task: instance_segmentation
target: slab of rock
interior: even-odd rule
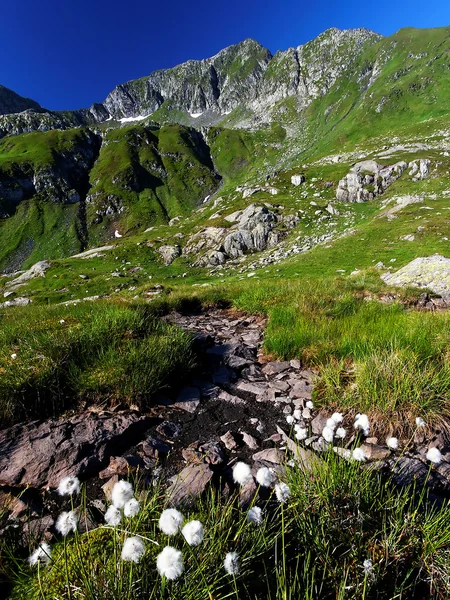
[[[310,472],[312,468],[312,464],[316,461],[321,461],[321,459],[313,452],[304,448],[291,439],[286,432],[277,425],[277,431],[282,437],[285,442],[287,447],[293,455],[303,472]]]
[[[173,478],[173,481],[167,491],[168,502],[171,506],[188,505],[202,495],[214,475],[208,464],[201,463],[197,465],[189,465],[182,470],[178,475]]]
[[[178,396],[176,401],[173,406],[176,408],[183,410],[190,413],[195,413],[200,403],[201,396],[199,388],[189,386],[185,386],[180,392]]]
[[[19,306],[25,306],[31,303],[32,301],[31,299],[24,297],[16,297],[16,298],[9,300],[5,301],[4,303],[0,303],[0,308],[14,307]]]
[[[389,449],[385,447],[376,444],[364,443],[361,446],[368,460],[382,460],[386,458],[392,454]]]
[[[239,494],[239,501],[241,508],[247,508],[252,502],[257,492],[257,486],[253,477],[251,477],[246,481],[244,485],[240,487]]]
[[[157,249],[162,258],[164,265],[168,266],[177,258],[181,255],[181,250],[180,246],[176,245],[173,246],[169,245],[164,245]]]
[[[385,273],[381,277],[386,284],[394,286],[428,288],[433,292],[440,295],[446,302],[450,302],[450,259],[437,254],[433,256],[417,258],[406,265],[394,273]]]
[[[37,421],[24,425],[16,425],[0,432],[0,485],[15,487],[29,486],[34,488],[57,487],[62,477],[71,475],[83,478],[96,475],[106,466],[114,448],[128,447],[136,443],[136,438],[153,422],[150,418],[129,412],[117,414],[85,412],[68,419]]]
[[[50,262],[46,261],[40,261],[32,266],[29,270],[23,272],[16,278],[6,283],[6,287],[13,289],[17,289],[19,287],[23,285],[32,279],[39,277],[45,277],[45,273],[51,266]]]
[[[283,464],[285,460],[285,456],[283,452],[277,448],[268,448],[254,454],[252,457],[254,461],[261,461],[268,462],[276,464]]]
[[[290,362],[281,362],[278,361],[266,363],[262,369],[262,372],[267,375],[275,375],[288,370],[290,367]]]
[[[240,433],[242,433],[242,438],[245,445],[249,448],[253,450],[257,449],[259,448],[259,444],[257,440],[250,434],[244,431]]]
[[[230,450],[234,450],[238,447],[238,443],[235,437],[231,431],[227,431],[225,434],[220,437],[220,439],[224,445],[226,449]]]

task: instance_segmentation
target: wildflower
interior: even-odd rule
[[[334,432],[334,431],[336,428],[336,424],[332,418],[331,417],[327,419],[326,423],[326,427],[330,429]]]
[[[49,544],[43,541],[39,546],[28,558],[28,562],[30,566],[35,566],[40,562],[44,564],[49,564],[51,557],[51,549]]]
[[[429,449],[426,455],[427,460],[435,464],[439,464],[442,460],[442,455],[438,448],[433,447]]]
[[[126,539],[123,545],[121,556],[122,560],[134,562],[139,563],[145,552],[145,545],[142,539],[138,536],[134,536]]]
[[[275,484],[275,492],[278,502],[283,503],[287,501],[291,494],[290,489],[288,485],[282,482]]]
[[[243,462],[237,462],[233,468],[233,478],[236,483],[243,485],[252,477],[250,466]]]
[[[296,436],[295,434],[296,439],[300,441],[305,440],[308,436],[308,430],[305,428],[301,428],[301,427],[296,430]]]
[[[313,409],[314,407],[314,405],[312,401],[307,401],[306,404],[306,408]]]
[[[325,440],[326,441],[331,443],[333,440],[334,434],[334,430],[326,426],[323,430],[322,433],[322,435]]]
[[[68,476],[61,479],[57,489],[59,495],[64,496],[69,495],[78,494],[80,490],[80,480],[76,477]]]
[[[64,318],[63,320],[62,318],[60,321],[60,324],[64,324],[65,322]]]
[[[343,422],[343,417],[342,413],[336,412],[331,416],[331,420],[335,423],[336,426],[341,423]]]
[[[254,524],[259,525],[262,523],[262,509],[257,506],[253,506],[249,511],[247,517],[247,521]]]
[[[416,424],[417,427],[420,428],[425,426],[425,422],[421,417],[417,417],[415,420]]]
[[[117,482],[114,486],[112,490],[112,504],[117,508],[122,509],[127,502],[132,499],[133,495],[133,488],[131,484],[126,481],[122,480]]]
[[[61,535],[65,537],[71,532],[75,532],[77,528],[78,518],[72,510],[68,512],[64,512],[60,514],[56,522],[55,528]]]
[[[203,526],[201,522],[197,520],[193,520],[188,523],[184,526],[182,530],[182,534],[187,542],[190,546],[198,546],[203,540],[204,534],[204,530]]]
[[[361,461],[361,462],[366,460],[366,456],[363,449],[361,448],[355,448],[352,453],[352,456],[354,460]]]
[[[106,523],[114,527],[118,526],[120,524],[122,516],[120,509],[116,508],[114,505],[110,505],[104,516],[105,520]]]
[[[394,437],[388,437],[386,441],[387,446],[392,450],[397,450],[398,448],[398,439]]]
[[[15,360],[17,358],[17,354],[16,353],[12,353],[14,354],[11,354],[11,359]]]
[[[160,575],[165,577],[170,580],[175,580],[184,572],[184,566],[181,552],[170,546],[166,546],[157,557],[157,568]]]
[[[269,468],[265,467],[261,467],[256,474],[256,479],[259,484],[263,487],[268,487],[274,482],[276,478],[274,474]]]
[[[369,434],[370,429],[369,420],[366,414],[357,414],[355,419],[354,426],[355,429],[360,431],[367,437]]]
[[[294,419],[299,420],[302,418],[302,411],[298,408],[293,411],[293,415]]]
[[[369,575],[373,573],[373,565],[372,560],[368,559],[366,559],[363,563],[363,567],[365,575]]]
[[[167,535],[172,535],[176,534],[179,530],[183,522],[184,518],[181,512],[175,509],[165,509],[161,514],[159,521],[159,528]]]
[[[335,437],[340,439],[344,439],[346,436],[346,430],[343,428],[341,427],[337,428],[337,429],[335,433]]]
[[[239,574],[239,556],[237,552],[230,552],[226,554],[224,562],[224,567],[226,571],[229,575],[234,575],[234,576]]]
[[[140,505],[138,501],[134,498],[132,498],[132,499],[126,502],[124,506],[124,513],[125,517],[129,517],[130,518],[134,517],[139,513],[140,509]]]
[[[292,415],[288,415],[286,418],[286,422],[290,425],[292,425],[294,422],[294,417]]]

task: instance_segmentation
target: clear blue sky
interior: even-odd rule
[[[189,59],[207,58],[225,47],[251,36],[273,52],[302,44],[330,27],[346,28],[365,27],[387,36],[404,27],[436,27],[450,24],[450,1],[436,0],[424,4],[422,0],[378,0],[374,3],[357,0],[192,0],[130,0],[126,1],[108,0],[2,0],[0,20],[0,83],[22,95],[32,98],[49,109],[76,109],[102,101],[117,84],[149,74],[155,69],[170,67]]]

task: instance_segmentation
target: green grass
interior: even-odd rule
[[[100,303],[17,311],[3,316],[0,337],[0,421],[3,426],[27,419],[61,414],[65,410],[75,408],[80,399],[95,402],[113,401],[137,405],[144,409],[149,406],[153,395],[163,387],[169,385],[173,374],[183,377],[194,364],[190,337],[176,327],[167,325],[157,320],[149,306],[104,302]]]

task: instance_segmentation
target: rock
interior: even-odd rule
[[[176,245],[170,246],[172,245],[164,245],[157,249],[163,260],[164,265],[168,266],[177,258],[181,255],[181,250],[180,246]]]
[[[234,405],[244,405],[246,404],[245,400],[244,400],[237,396],[230,394],[223,390],[218,394],[218,398],[223,401]]]
[[[51,265],[49,261],[40,261],[32,266],[29,270],[25,271],[20,275],[16,278],[6,283],[6,287],[9,288],[16,289],[26,283],[32,279],[39,277],[45,277],[45,272],[49,269]]]
[[[223,463],[226,458],[225,454],[220,444],[213,440],[199,446],[198,450],[203,457],[204,462],[214,465],[218,465]]]
[[[296,399],[301,398],[309,401],[312,397],[312,387],[310,383],[305,380],[299,380],[295,381],[289,394],[291,398]]]
[[[264,462],[268,462],[276,464],[283,464],[285,460],[285,456],[283,452],[277,448],[268,448],[263,450],[252,455],[254,461]]]
[[[227,431],[225,434],[220,437],[220,439],[224,445],[226,449],[231,450],[229,451],[235,450],[238,446],[238,444],[234,435],[231,431]]]
[[[140,448],[143,454],[147,457],[153,459],[158,459],[162,456],[166,456],[171,450],[171,446],[159,438],[155,437],[150,437],[141,443]]]
[[[275,375],[283,372],[289,369],[290,367],[290,363],[288,362],[268,362],[270,363],[266,363],[262,369],[262,372],[267,375]]]
[[[330,203],[326,206],[325,210],[330,214],[335,216],[339,216],[340,214],[339,210],[333,205]]]
[[[199,389],[191,386],[187,386],[182,389],[178,395],[177,399],[173,406],[181,410],[191,413],[195,413],[200,403],[201,396]]]
[[[263,383],[253,382],[249,382],[245,381],[240,381],[237,385],[237,389],[238,389],[244,392],[247,392],[256,396],[262,396],[267,390],[267,384]]]
[[[137,468],[144,468],[145,464],[140,457],[134,456],[128,456],[120,457],[110,457],[110,462],[107,468],[101,471],[97,476],[101,479],[105,479],[114,475],[127,475],[131,472],[136,471]]]
[[[338,187],[336,193],[337,200],[344,202],[364,202],[372,199],[376,196],[381,194],[393,183],[401,176],[408,166],[403,160],[393,165],[384,167],[372,160],[367,160],[362,162],[355,164],[344,178],[339,181]]]
[[[310,472],[314,461],[320,461],[321,459],[311,451],[306,449],[299,445],[293,440],[277,425],[277,431],[282,437],[285,442],[287,447],[292,454],[302,470],[305,472]]]
[[[17,297],[15,298],[7,301],[3,303],[0,303],[0,308],[14,307],[21,306],[25,306],[31,303],[32,301],[31,299],[24,297]]]
[[[104,493],[105,497],[108,502],[111,502],[112,496],[112,490],[114,486],[119,480],[119,479],[118,475],[113,475],[102,487],[102,489]]]
[[[297,186],[298,186],[305,182],[305,176],[301,174],[302,175],[295,175],[291,176],[291,181],[292,185]]]
[[[35,540],[44,541],[50,541],[53,537],[51,530],[55,523],[53,517],[49,515],[40,518],[27,520],[24,524],[22,530],[22,537],[25,542],[29,541],[35,543]]]
[[[321,435],[323,430],[326,425],[326,424],[328,417],[326,413],[320,412],[312,419],[311,424],[312,432],[317,435]]]
[[[197,465],[189,465],[182,470],[179,474],[172,479],[172,483],[166,492],[169,504],[172,506],[189,505],[196,499],[202,495],[214,475],[208,464],[201,463]]]
[[[253,477],[251,477],[246,481],[244,485],[240,487],[239,492],[239,501],[241,508],[245,509],[251,504],[257,492],[257,486]]]
[[[152,420],[148,417],[130,413],[116,414],[85,412],[68,419],[37,421],[22,425],[16,425],[0,432],[0,485],[15,487],[23,487],[27,486],[37,488],[49,487],[56,488],[63,476],[71,475],[84,478],[98,474],[108,461],[114,447],[123,447],[134,444],[142,431],[150,425]]]
[[[380,276],[387,285],[402,287],[413,287],[426,288],[439,295],[447,302],[450,302],[450,259],[437,254],[433,256],[417,258],[406,265],[394,273],[386,273]]]
[[[179,424],[169,421],[165,421],[156,427],[156,431],[161,435],[167,438],[171,439],[175,439],[180,436],[182,432],[182,428]]]
[[[257,440],[250,434],[244,431],[241,432],[243,441],[246,446],[251,449],[254,450],[259,448],[259,444]]]
[[[382,460],[386,458],[392,454],[389,449],[376,444],[364,443],[360,445],[362,449],[367,458],[371,460]]]

